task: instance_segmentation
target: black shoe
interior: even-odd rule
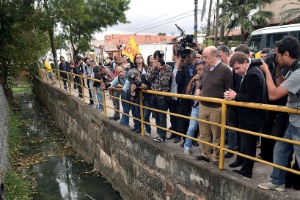
[[[181,140],[181,138],[177,137],[174,139],[174,143],[179,143]]]
[[[136,134],[140,134],[141,132],[140,128],[139,130],[138,128],[136,131]]]
[[[181,144],[181,145],[179,146],[184,147],[185,141],[185,139]]]
[[[135,127],[130,130],[132,131],[136,131],[138,129]]]
[[[244,170],[233,170],[233,172],[234,172],[241,175],[245,177],[247,177],[251,179],[252,177],[252,173]]]
[[[229,168],[234,168],[242,165],[244,163],[237,161],[235,161],[227,166],[231,167]]]
[[[176,136],[172,134],[170,136],[165,139],[168,140],[176,138]]]
[[[119,118],[120,117],[112,116],[114,117],[109,117],[109,119],[117,121]]]
[[[209,158],[203,157],[205,156],[199,155],[201,156],[197,156],[196,155],[195,160],[201,161],[202,160],[206,162],[209,162]]]
[[[224,157],[226,158],[230,158],[233,157],[233,153],[227,152]]]
[[[200,146],[198,145],[200,144],[196,141],[192,141],[192,145],[196,147]]]

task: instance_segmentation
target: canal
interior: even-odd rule
[[[55,123],[49,113],[28,90],[21,93],[14,93],[14,97],[19,105],[19,109],[14,112],[23,120],[20,125],[22,136],[20,154],[18,160],[19,162],[18,167],[22,177],[30,177],[35,183],[35,189],[33,199],[38,200],[88,200],[92,199],[101,200],[117,200],[122,199],[117,191],[115,191],[102,175],[93,170],[93,166],[85,162],[78,156],[72,150],[65,138],[65,136],[55,125]],[[18,86],[22,87],[22,83]]]

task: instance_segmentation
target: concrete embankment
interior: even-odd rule
[[[58,127],[66,134],[67,139],[77,153],[82,156],[85,161],[92,163],[97,170],[106,178],[121,195],[125,199],[175,199],[216,200],[220,199],[229,200],[239,200],[292,199],[298,199],[288,195],[287,193],[280,193],[276,191],[265,191],[257,188],[257,183],[253,183],[250,179],[246,181],[239,177],[233,175],[226,170],[222,171],[215,166],[201,162],[197,162],[186,157],[186,155],[174,153],[173,149],[163,144],[157,144],[149,137],[143,137],[133,133],[118,124],[117,122],[109,120],[96,110],[85,104],[79,99],[44,82],[37,78],[34,78],[34,89],[40,100],[45,106],[54,118]]]
[[[3,196],[4,198],[4,187],[3,182],[5,179],[5,175],[7,170],[9,166],[9,147],[8,143],[9,129],[9,106],[2,87],[0,85],[0,198],[1,200]]]

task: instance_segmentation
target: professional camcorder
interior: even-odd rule
[[[270,71],[274,70],[276,67],[277,60],[276,59],[276,55],[274,50],[271,50],[264,59],[263,59],[268,66]],[[261,59],[252,59],[251,62],[250,66],[261,66],[262,64],[262,63]]]
[[[179,31],[181,33],[179,37],[184,37],[177,43],[178,51],[177,49],[177,54],[179,57],[180,55],[182,59],[184,59],[191,54],[191,49],[188,49],[196,46],[196,45],[193,41],[194,35],[186,35],[184,31],[176,24],[175,25]],[[186,47],[190,47],[188,48]]]
[[[140,75],[137,71],[137,73],[135,72],[133,73],[129,73],[128,76],[128,81],[132,84],[136,85],[136,87],[138,87],[142,86],[142,81],[138,80],[137,81],[137,77],[141,76]]]
[[[128,56],[126,59],[129,64],[130,64],[130,68],[136,68],[136,67],[135,63],[132,62]]]

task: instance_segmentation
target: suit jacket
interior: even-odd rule
[[[259,103],[266,103],[266,85],[264,76],[262,72],[258,66],[249,66],[248,70],[246,74],[237,87],[237,94],[235,98],[236,101],[246,102]],[[260,129],[263,125],[265,121],[266,116],[266,112],[262,110],[258,109],[254,109],[242,107],[237,107],[237,112],[239,127],[245,129],[249,130]]]
[[[70,72],[71,71],[70,68],[70,64],[69,63],[65,61],[66,65],[66,70],[64,71]],[[66,75],[68,74],[61,72],[60,71],[60,76],[63,76],[61,77],[66,78]],[[59,70],[63,70],[62,63],[60,63],[59,66]]]

